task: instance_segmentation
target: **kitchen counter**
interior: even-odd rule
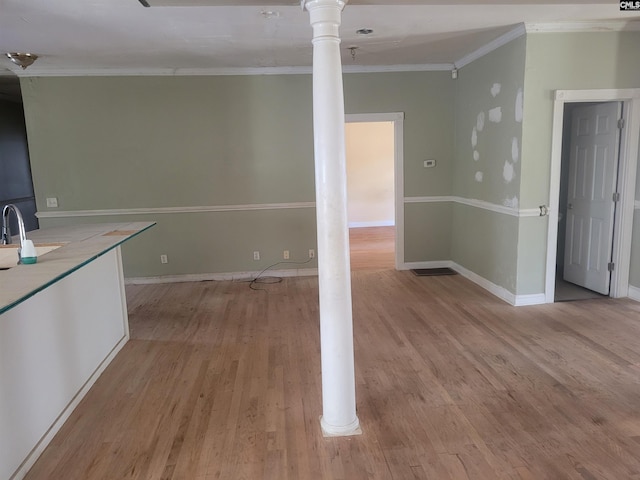
[[[62,244],[62,246],[39,257],[36,264],[28,265],[18,265],[7,270],[0,270],[0,315],[22,302],[129,239],[155,225],[151,222],[132,222],[58,227],[32,231],[27,233],[27,238],[34,241],[37,246],[43,244]],[[14,242],[18,241],[14,235]]]
[[[56,249],[38,257],[37,264],[12,266],[17,259],[15,248],[4,248],[2,267],[11,266],[8,270],[0,270],[0,480],[18,480],[22,479],[100,375],[129,340],[129,329],[120,244],[152,227],[154,223],[136,222],[86,225],[51,228],[28,232],[27,237],[37,245],[62,245]]]

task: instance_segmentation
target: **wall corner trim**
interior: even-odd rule
[[[527,32],[524,22],[513,29],[495,39],[474,51],[466,55],[454,62],[454,68],[459,69],[488,54],[502,46],[526,34]]]

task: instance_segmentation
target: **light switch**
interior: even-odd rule
[[[58,201],[56,197],[52,197],[50,198],[46,198],[46,206],[49,208],[57,208],[58,206]]]

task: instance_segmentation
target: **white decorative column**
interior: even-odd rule
[[[315,177],[318,240],[318,254],[323,412],[320,421],[324,436],[347,436],[361,433],[356,408],[349,242],[347,218],[347,198],[344,105],[339,30],[342,10],[346,2],[341,0],[302,0],[302,5],[310,13],[310,22],[313,29],[313,90]]]

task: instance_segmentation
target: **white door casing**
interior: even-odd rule
[[[361,123],[366,122],[393,122],[394,126],[394,166],[395,218],[395,265],[396,269],[401,270],[408,269],[405,267],[404,248],[404,170],[403,164],[404,146],[403,142],[404,134],[404,112],[388,112],[386,113],[346,114],[345,121]]]
[[[610,296],[614,298],[625,297],[629,294],[629,273],[637,164],[640,147],[640,88],[624,89],[574,90],[556,90],[554,96],[552,134],[550,184],[549,192],[546,271],[545,288],[545,303],[553,303],[555,291],[555,270],[557,250],[558,224],[558,208],[562,151],[562,137],[565,103],[571,103],[623,101],[624,124],[620,141],[620,159],[618,179],[618,190],[620,197],[615,216],[615,232],[612,258],[616,265],[611,280]]]
[[[615,102],[576,107],[572,114],[569,177],[569,188],[567,202],[567,214],[564,268],[564,279],[570,282],[608,296],[611,276],[608,266],[611,260],[614,225],[615,202],[613,196],[616,189],[618,162],[619,131],[618,124],[621,114],[621,104]]]

